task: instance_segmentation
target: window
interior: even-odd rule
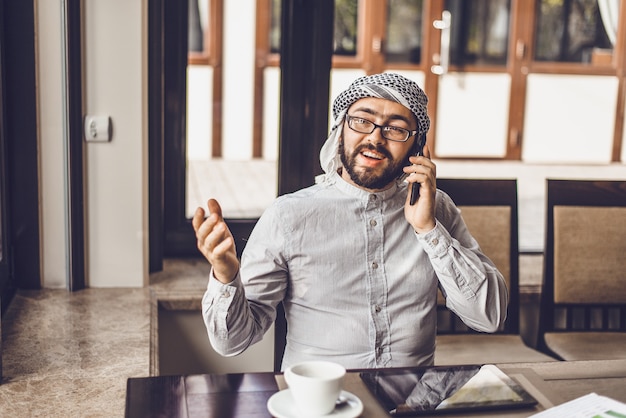
[[[357,32],[358,0],[335,0],[335,7],[334,36],[334,55],[355,56],[357,51]]]
[[[282,0],[272,0],[271,3],[271,14],[270,12],[271,25],[269,33],[270,39],[270,53],[279,53],[280,49],[280,41],[281,13],[281,8]]]
[[[358,7],[358,0],[335,0],[335,7],[334,32],[334,54],[345,56],[356,56],[357,51]],[[270,40],[270,53],[279,53],[280,49],[281,0],[272,0],[271,5],[271,27],[269,32]]]
[[[510,0],[448,0],[445,4],[446,9],[450,11],[452,15],[450,41],[450,62],[454,65],[506,65],[508,54],[508,42],[510,11]]]
[[[617,30],[617,22],[619,11],[619,0],[538,0],[537,5],[537,15],[535,49],[535,60],[540,61],[590,63],[597,64],[610,64]]]
[[[423,0],[390,0],[388,4],[388,16],[386,40],[387,44],[385,50],[387,63],[396,63],[400,62],[418,64],[421,62],[421,56],[423,39],[422,35],[423,5]]]
[[[208,34],[209,11],[208,0],[188,0],[188,56],[190,64],[208,64],[209,55]]]

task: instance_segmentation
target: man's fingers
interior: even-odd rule
[[[227,256],[234,245],[234,243],[231,237],[227,237],[227,238],[221,241],[214,247],[213,251],[214,257],[219,260],[223,260]]]
[[[195,231],[197,232],[204,220],[205,214],[204,208],[198,207],[196,210],[192,219],[192,225]]]
[[[423,148],[423,154],[426,158],[430,159],[431,155],[430,150],[427,144],[425,144]]]
[[[209,211],[211,214],[215,214],[219,217],[218,218],[222,219],[222,211],[221,207],[217,201],[218,200],[213,199],[209,199],[207,204],[208,206]]]

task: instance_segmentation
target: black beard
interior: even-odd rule
[[[406,158],[394,163],[393,158],[389,151],[382,147],[377,147],[371,144],[364,144],[357,147],[351,155],[347,155],[344,146],[343,138],[339,143],[338,150],[344,168],[349,175],[352,181],[357,185],[370,190],[380,190],[385,188],[403,174],[403,167],[407,165]],[[365,149],[369,149],[385,156],[392,163],[384,169],[384,171],[379,175],[372,171],[368,170],[362,170],[359,172],[355,169],[356,163],[356,157]]]

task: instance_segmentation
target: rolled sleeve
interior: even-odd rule
[[[457,234],[467,234],[467,236],[452,236],[438,219],[435,228],[424,234],[416,234],[418,240],[427,254],[436,273],[442,290],[446,298],[446,305],[461,317],[467,325],[477,330],[492,332],[500,326],[506,317],[506,308],[507,302],[506,287],[502,276],[492,262],[483,255],[465,227],[457,230]],[[475,244],[468,247],[462,246],[458,239]]]
[[[226,340],[228,337],[228,327],[227,323],[228,313],[236,299],[236,295],[244,290],[239,273],[229,284],[224,284],[215,278],[212,269],[207,287],[202,300],[202,307],[203,317],[210,339],[217,351],[222,351],[218,349],[222,345],[218,340]]]
[[[480,270],[476,270],[476,265],[482,266],[481,260],[474,256],[471,252],[463,251],[457,241],[453,239],[447,230],[437,221],[435,228],[427,233],[423,234],[416,234],[424,249],[428,255],[439,278],[445,290],[449,287],[445,285],[448,280],[452,280],[454,284],[466,299],[474,298],[482,285],[486,278],[484,274],[480,274]]]

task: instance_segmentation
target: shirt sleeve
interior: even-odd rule
[[[280,252],[283,241],[281,229],[277,225],[277,217],[266,212],[259,220],[250,237],[242,258],[241,268],[234,280],[227,284],[222,283],[214,277],[212,268],[207,287],[202,300],[202,310],[203,318],[211,344],[216,352],[224,356],[234,356],[240,354],[251,345],[261,340],[276,318],[276,307],[284,297],[287,277],[285,264],[279,262],[282,256]],[[270,254],[277,254],[273,258]]]
[[[446,306],[458,315],[466,325],[478,331],[487,332],[494,332],[505,322],[508,302],[508,294],[504,278],[489,258],[483,254],[477,242],[471,235],[462,218],[458,209],[447,195],[442,193],[437,204],[437,221],[434,229],[424,234],[415,234],[428,255],[439,280],[441,290],[446,298]]]
[[[223,284],[214,277],[212,268],[210,276],[202,301],[202,309],[203,317],[210,341],[215,351],[224,356],[232,356],[241,353],[249,346],[251,337],[253,332],[244,319],[244,329],[237,327],[233,328],[234,333],[229,332],[229,312],[247,312],[248,308],[245,299],[245,293],[239,273],[230,284]]]

